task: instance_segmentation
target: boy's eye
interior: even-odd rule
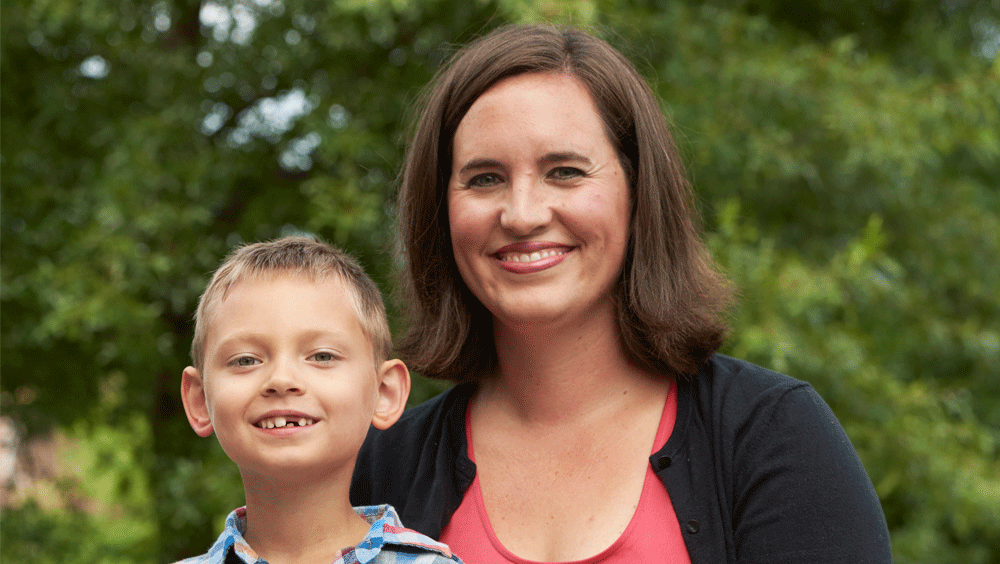
[[[494,173],[482,173],[473,177],[466,183],[469,188],[486,188],[495,186],[499,184],[503,181],[502,177]]]
[[[312,360],[319,362],[331,362],[338,359],[333,353],[327,352],[318,352],[311,356]]]
[[[575,167],[564,166],[560,167],[556,167],[550,171],[549,176],[557,180],[568,180],[580,177],[584,175],[583,171]]]
[[[228,363],[233,366],[244,367],[251,366],[259,363],[260,361],[254,357],[246,356],[241,356]]]

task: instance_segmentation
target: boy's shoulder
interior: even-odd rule
[[[231,561],[227,555],[232,551],[238,558],[237,562],[244,562],[251,564],[257,561],[258,557],[244,540],[243,535],[246,530],[246,507],[241,507],[231,512],[227,517],[224,529],[217,539],[206,553],[179,561],[174,564],[221,564]]]
[[[382,564],[430,564],[461,563],[460,559],[452,553],[448,546],[416,531],[405,527],[392,505],[355,506],[355,511],[369,522],[371,527],[364,540],[337,562],[345,564],[363,563]]]
[[[461,560],[452,554],[448,546],[403,526],[394,508],[388,505],[354,507],[355,511],[370,524],[370,529],[362,541],[354,547],[344,551],[333,564],[461,564]],[[258,556],[246,543],[242,536],[246,528],[246,508],[238,508],[227,517],[225,529],[210,549],[205,554],[180,561],[174,564],[224,564],[230,562],[242,562],[246,564],[253,564],[260,561]]]

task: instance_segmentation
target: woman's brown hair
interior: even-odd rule
[[[408,332],[399,340],[398,353],[407,364],[428,376],[456,381],[475,380],[495,372],[496,358],[491,313],[473,296],[458,273],[451,244],[446,195],[452,167],[452,143],[455,131],[468,109],[486,90],[504,78],[532,72],[564,72],[577,78],[591,93],[629,182],[632,208],[629,245],[615,293],[622,344],[631,360],[644,368],[671,375],[690,375],[724,343],[727,326],[721,317],[732,295],[728,282],[715,271],[697,229],[690,185],[655,95],[629,61],[606,42],[580,30],[536,25],[513,25],[496,30],[459,50],[425,90],[401,174],[397,249],[405,263],[400,282],[400,295],[408,314]]]

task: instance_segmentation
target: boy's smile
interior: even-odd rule
[[[290,427],[306,427],[314,424],[318,421],[313,417],[296,412],[282,412],[279,414],[268,414],[263,417],[253,425],[263,429],[270,429]]]
[[[201,374],[186,374],[203,389],[202,405],[209,424],[197,431],[207,435],[214,431],[227,454],[239,465],[245,480],[249,477],[286,475],[293,469],[298,476],[309,476],[314,472],[352,473],[355,456],[367,433],[379,396],[379,380],[370,339],[366,336],[341,281],[335,275],[315,282],[305,275],[279,273],[260,279],[245,280],[234,285],[213,312],[206,336],[204,369]]]

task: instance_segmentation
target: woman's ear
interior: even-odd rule
[[[382,363],[377,373],[379,386],[375,409],[371,423],[377,428],[383,430],[388,428],[396,422],[404,411],[410,390],[410,378],[408,370],[403,362],[397,359],[391,359]]]
[[[209,413],[203,382],[198,370],[190,366],[185,368],[182,375],[181,392],[183,405],[189,422],[193,430],[201,437],[209,437],[213,432],[213,428]]]

